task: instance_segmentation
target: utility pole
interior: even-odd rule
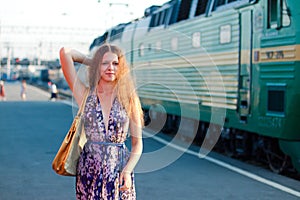
[[[11,49],[8,43],[7,50],[7,80],[10,80],[11,64]]]
[[[40,43],[38,45],[38,61],[37,65],[39,65],[40,67],[41,63],[42,49],[42,41],[40,41]]]

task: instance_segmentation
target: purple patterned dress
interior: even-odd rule
[[[136,199],[136,195],[134,181],[134,176],[132,173],[132,188],[124,192],[118,190],[121,184],[119,182],[120,172],[129,159],[129,153],[123,142],[126,141],[129,124],[129,119],[125,110],[119,102],[117,98],[115,98],[110,112],[108,124],[108,132],[106,132],[101,106],[96,94],[95,91],[91,90],[86,103],[84,114],[84,125],[86,136],[88,140],[84,147],[79,160],[77,168],[76,185],[76,198],[82,200],[111,200],[128,199],[132,200]]]

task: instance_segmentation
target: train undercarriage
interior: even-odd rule
[[[182,118],[174,115],[151,112],[145,109],[145,125],[149,128],[173,136],[180,134],[182,139],[186,141],[191,139],[193,144],[203,147],[204,146],[204,140],[209,132],[210,137],[215,134],[216,141],[212,150],[232,158],[241,160],[248,163],[260,166],[265,168],[269,168],[272,172],[285,175],[295,179],[300,179],[300,174],[293,166],[290,157],[282,152],[280,149],[278,139],[259,135],[255,133],[245,131],[232,128],[221,127],[220,125],[212,124],[205,122],[197,121],[197,130],[192,134],[181,133],[179,130],[179,125]]]

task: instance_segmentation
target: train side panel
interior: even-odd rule
[[[228,135],[234,151],[247,155],[256,151],[259,146],[269,155],[268,159],[272,160],[270,152],[274,150],[281,156],[280,149],[291,158],[295,167],[300,171],[300,135],[298,131],[300,127],[300,105],[299,69],[300,61],[300,24],[299,20],[300,14],[295,0],[260,0],[222,1],[173,0],[154,10],[142,19],[112,28],[108,33],[121,33],[120,37],[108,37],[109,41],[120,46],[125,50],[127,59],[132,67],[132,72],[136,80],[138,92],[143,106],[146,110],[151,108],[160,112],[161,108],[156,105],[162,105],[165,112],[169,115],[186,118],[205,124],[214,123],[223,127],[220,141],[227,143]],[[222,119],[216,122],[212,116],[216,114]],[[210,129],[206,127],[201,130],[205,135]],[[280,166],[275,170],[279,171],[284,167]],[[282,164],[286,162],[284,154]],[[279,150],[273,147],[280,145]],[[175,118],[175,124],[179,121]]]
[[[222,22],[214,22],[212,17],[210,20],[201,17],[185,22],[180,22],[164,29],[160,27],[151,29],[144,37],[135,39],[136,48],[143,46],[147,47],[142,55],[135,54],[135,67],[138,69],[137,74],[138,83],[143,84],[146,82],[151,83],[144,88],[140,88],[139,95],[145,99],[160,99],[157,103],[166,102],[176,102],[183,103],[191,107],[196,105],[200,105],[203,112],[209,113],[212,106],[226,108],[230,110],[235,110],[237,102],[238,71],[239,26],[236,12],[232,12],[230,16],[228,13],[222,15]],[[228,24],[230,20],[230,27],[233,31],[232,36],[232,42],[223,45],[219,45],[220,23],[224,23],[224,30]],[[204,113],[200,116],[208,116],[200,119],[206,121],[210,121],[210,116]],[[176,96],[172,95],[175,90]],[[182,82],[188,84],[183,86]]]

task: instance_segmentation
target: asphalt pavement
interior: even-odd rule
[[[49,100],[50,94],[28,85],[27,101],[21,101],[19,95],[19,83],[6,83],[7,100],[0,103],[0,200],[55,200],[60,199],[64,200],[75,199],[75,178],[56,175],[51,166],[52,161],[72,121],[73,115],[72,105],[59,100],[55,102]],[[292,200],[300,199],[297,195],[300,191],[300,182],[270,172],[266,170],[255,167],[214,154],[209,155],[216,159],[221,159],[221,162],[226,162],[261,178],[253,177],[243,174],[211,161],[210,159],[201,159],[194,154],[181,152],[156,139],[157,135],[153,137],[144,137],[144,151],[141,161],[137,167],[135,176],[137,195],[137,199],[144,200],[196,200],[200,199],[217,200],[238,199],[257,200],[280,200],[285,199]],[[165,148],[169,148],[167,153],[163,153]],[[269,182],[261,181],[268,180]]]

